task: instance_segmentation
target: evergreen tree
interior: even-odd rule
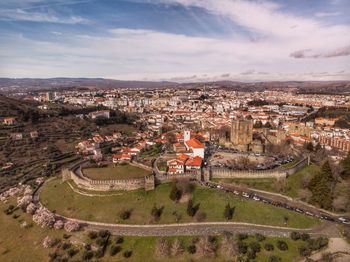
[[[346,158],[341,161],[341,165],[343,169],[342,176],[345,178],[350,177],[350,152],[349,152]]]
[[[331,167],[328,160],[323,165],[320,173],[316,174],[310,182],[309,188],[312,192],[312,196],[311,201],[317,203],[322,208],[329,209],[332,207],[333,195],[332,191],[335,181],[334,176],[333,178]]]
[[[224,214],[224,218],[225,216],[226,220],[231,220],[233,217],[234,211],[234,207],[231,207],[229,203],[225,206]]]

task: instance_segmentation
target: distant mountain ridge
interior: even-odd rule
[[[346,93],[350,93],[350,81],[289,81],[281,82],[277,81],[263,82],[248,82],[226,81],[204,82],[197,82],[181,83],[166,81],[129,81],[98,78],[69,78],[61,77],[59,78],[50,78],[46,79],[38,78],[0,78],[0,93],[11,93],[54,90],[95,89],[133,88],[153,89],[168,88],[196,88],[205,86],[209,86],[231,89],[229,90],[246,91],[248,92],[253,91],[276,90],[293,91],[304,93],[337,93],[341,94]]]

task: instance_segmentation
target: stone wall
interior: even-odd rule
[[[158,176],[156,176],[156,184],[168,183],[174,181],[172,180],[181,179],[196,179],[200,180],[198,176],[200,176],[200,171],[196,172],[188,172],[181,174],[170,174]]]
[[[154,189],[155,180],[153,174],[147,177],[135,179],[117,180],[92,180],[82,175],[81,168],[84,163],[80,163],[74,166],[69,169],[63,169],[62,174],[63,181],[68,180],[72,180],[79,187],[84,189],[100,191],[119,190],[133,190],[143,188],[147,190]],[[133,165],[137,165],[134,162]]]
[[[213,168],[204,170],[204,176],[205,180],[209,180],[213,178],[285,178],[295,173],[305,166],[305,165],[309,165],[310,161],[309,157],[306,157],[298,162],[293,166],[289,168],[283,169],[285,168],[279,168],[271,170],[251,170],[253,171],[245,170],[232,170],[224,168]]]

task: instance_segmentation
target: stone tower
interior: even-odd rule
[[[253,137],[253,122],[252,120],[238,119],[236,120],[232,120],[231,129],[231,133],[230,140],[234,147],[235,146],[247,146],[252,143]]]

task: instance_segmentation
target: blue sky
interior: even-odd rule
[[[268,80],[337,80],[350,79],[350,0],[245,0],[50,0],[0,0],[0,77],[101,77],[117,79],[196,81],[219,80],[261,81]]]

